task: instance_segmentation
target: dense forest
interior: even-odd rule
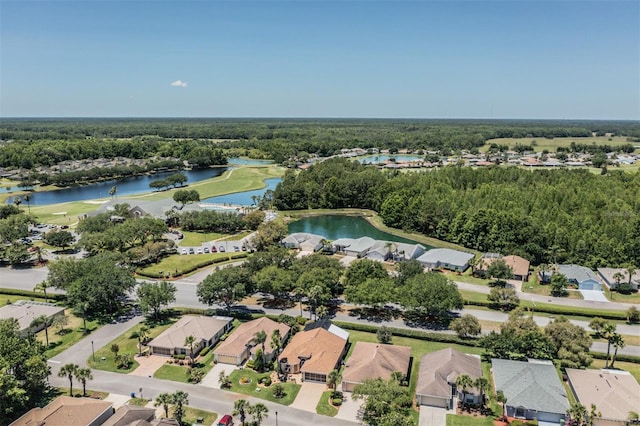
[[[353,207],[371,209],[379,212],[385,224],[398,228],[418,231],[427,235],[459,244],[472,249],[522,255],[536,264],[550,262],[573,262],[592,267],[603,266],[621,266],[631,263],[640,264],[640,173],[613,172],[603,176],[593,174],[586,170],[526,170],[515,167],[495,167],[484,169],[451,166],[425,173],[403,173],[383,170],[342,159],[333,159],[315,165],[297,174],[290,170],[274,192],[274,203],[279,210]]]
[[[216,149],[235,150],[236,154],[249,155],[259,158],[269,158],[281,163],[289,159],[313,154],[327,156],[339,153],[340,149],[358,147],[365,148],[380,147],[392,149],[425,149],[452,151],[481,147],[487,140],[495,138],[521,137],[542,138],[591,136],[592,132],[602,135],[610,133],[629,137],[631,141],[640,141],[640,125],[631,121],[533,121],[511,120],[374,120],[354,119],[332,120],[308,119],[123,119],[2,119],[0,123],[0,167],[19,167],[28,168],[43,165],[52,165],[67,160],[123,157],[138,158],[162,157],[189,160],[205,159],[207,164],[219,164]]]

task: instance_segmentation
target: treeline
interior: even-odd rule
[[[184,160],[197,167],[204,167],[227,164],[227,159],[223,152],[214,142],[205,140],[164,140],[158,137],[138,136],[131,139],[111,139],[88,137],[83,136],[79,139],[51,138],[41,138],[48,132],[28,134],[23,138],[6,137],[6,132],[2,128],[4,122],[0,122],[0,140],[4,141],[0,146],[0,167],[13,167],[30,168],[42,166],[52,166],[64,161],[75,160],[93,160],[102,158],[109,159],[120,157],[137,159],[168,158]]]
[[[333,120],[229,119],[158,119],[8,120],[0,120],[0,141],[14,141],[0,146],[0,167],[29,167],[41,165],[50,165],[69,159],[128,157],[135,158],[147,158],[154,155],[185,159],[197,165],[198,159],[211,164],[225,164],[196,148],[205,147],[212,153],[215,148],[234,150],[242,149],[253,156],[270,158],[280,163],[292,158],[302,158],[310,154],[329,156],[339,153],[342,148],[434,149],[451,151],[478,148],[492,138],[527,138],[586,137],[595,132],[599,134],[611,133],[640,139],[640,128],[635,121],[528,121],[504,120],[376,120],[354,119]]]
[[[521,255],[534,263],[571,262],[593,267],[602,266],[623,266],[629,263],[640,265],[640,173],[613,172],[605,176],[594,175],[587,170],[538,170],[534,172],[514,167],[499,167],[479,169],[452,166],[424,173],[403,173],[386,171],[341,159],[335,159],[317,164],[305,171],[287,173],[274,192],[274,205],[281,210],[316,208],[367,208],[379,212],[386,225],[401,229],[414,230],[439,239],[459,244],[472,249]]]
[[[220,212],[213,210],[203,210],[201,211],[188,211],[184,212],[179,215],[179,224],[182,229],[188,231],[215,232],[225,234],[229,234],[237,232],[245,228],[245,222],[242,216],[235,212]]]

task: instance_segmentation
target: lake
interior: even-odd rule
[[[108,191],[115,185],[117,188],[117,196],[121,196],[152,192],[149,182],[166,177],[178,171],[172,171],[153,174],[130,177],[117,180],[112,180],[87,184],[87,185],[63,188],[57,190],[49,191],[35,192],[31,193],[30,205],[47,205],[67,202],[88,200],[109,197]],[[201,169],[184,171],[180,171],[188,177],[188,183],[192,183],[219,176],[227,170],[227,167],[217,167],[219,168]],[[12,202],[12,197],[8,198],[7,203]]]
[[[256,196],[261,197],[266,190],[275,190],[276,186],[281,180],[281,178],[272,178],[264,180],[266,187],[261,189],[232,193],[201,200],[206,203],[223,204],[228,204],[240,206],[250,206],[254,204],[252,196]]]
[[[376,164],[385,162],[393,158],[398,162],[420,161],[424,160],[424,156],[408,155],[386,155],[388,154],[381,155],[374,154],[372,155],[368,155],[364,157],[358,158],[359,163],[365,163]]]
[[[335,240],[341,238],[359,238],[365,236],[378,240],[392,241],[413,244],[417,242],[378,230],[365,219],[359,216],[333,215],[321,215],[315,216],[304,217],[289,224],[288,229],[290,233],[295,233],[299,232],[310,233],[321,235],[330,240]],[[427,248],[432,248],[426,244],[420,243]]]

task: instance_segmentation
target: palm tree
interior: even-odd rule
[[[69,396],[74,396],[72,391],[73,387],[73,378],[80,367],[76,364],[70,363],[62,366],[59,371],[58,374],[59,377],[67,377],[70,383],[70,387]]]
[[[632,277],[635,275],[636,269],[634,265],[629,265],[626,269],[629,279],[628,283],[631,287],[632,281]]]
[[[467,389],[473,386],[473,381],[470,376],[464,374],[457,377],[455,383],[457,389],[462,391],[463,395],[463,404],[465,403],[466,397]]]
[[[639,413],[634,411],[630,411],[628,414],[627,420],[628,424],[632,425],[634,424],[638,424],[640,419],[640,415]]]
[[[327,376],[326,383],[329,388],[333,390],[335,390],[337,385],[340,380],[340,375],[338,370],[334,369],[332,370],[331,370]]]
[[[603,338],[607,340],[607,351],[605,364],[605,368],[609,368],[609,364],[610,350],[614,337],[616,334],[616,325],[611,322],[606,322],[603,327],[599,334]]]
[[[86,324],[87,312],[90,306],[88,302],[84,301],[85,302],[80,302],[76,305],[78,310],[79,308],[82,312],[82,316],[83,322],[84,334],[87,334],[87,328]]]
[[[282,344],[282,337],[281,337],[279,329],[276,329],[272,332],[270,340],[270,345],[274,352],[274,357],[277,357],[280,348]]]
[[[46,341],[46,346],[50,345],[49,344],[48,332],[48,328],[51,324],[52,323],[52,319],[46,315],[41,315],[32,320],[32,321],[30,325],[30,328],[39,328],[43,326],[44,326],[45,335]]]
[[[613,337],[612,335],[611,343],[614,347],[614,353],[612,357],[610,368],[614,368],[614,364],[617,356],[618,349],[620,348],[624,348],[626,344],[622,335],[617,333],[614,333]]]
[[[23,199],[27,204],[28,208],[28,212],[30,215],[30,206],[31,196],[29,194],[25,194],[23,197]]]
[[[319,306],[316,311],[316,317],[322,319],[328,315],[329,313],[329,311],[327,307],[323,305],[324,306]]]
[[[614,281],[615,279],[616,285],[616,289],[619,289],[620,284],[622,280],[623,279],[625,278],[624,274],[623,274],[620,272],[616,272],[613,276]]]
[[[239,399],[234,402],[234,408],[231,416],[239,416],[240,418],[241,425],[244,425],[246,418],[247,412],[252,408],[248,401],[243,399]]]
[[[111,353],[112,351],[114,354],[114,358],[117,358],[120,349],[118,344],[114,343],[110,346]]]
[[[86,384],[87,380],[93,380],[91,369],[87,368],[78,368],[76,372],[75,371],[75,376],[78,381],[82,383],[83,389],[83,396],[86,396]]]
[[[144,326],[141,326],[137,333],[138,342],[139,348],[139,355],[142,355],[142,347],[144,343],[149,336],[148,331],[149,333],[149,329],[147,326],[143,325]]]
[[[301,285],[293,289],[293,293],[297,296],[300,308],[300,314],[301,318],[303,316],[303,312],[302,299],[306,294],[306,292],[305,288]]]
[[[168,418],[168,414],[169,406],[172,402],[172,395],[168,393],[162,393],[157,396],[155,401],[154,404],[155,407],[162,405],[163,408],[165,412],[165,417]]]
[[[35,246],[34,247],[34,253],[37,257],[38,263],[41,264],[43,263],[44,257],[44,256],[48,254],[48,251],[42,247],[37,245]]]
[[[485,401],[485,391],[490,388],[489,387],[489,382],[486,378],[482,377],[478,377],[474,382],[474,387],[478,389],[481,395],[481,404],[484,405]]]
[[[496,401],[502,404],[502,413],[504,416],[505,407],[507,400],[507,399],[502,390],[498,390],[496,393]]]
[[[193,360],[193,358],[194,346],[196,338],[192,335],[190,335],[185,338],[185,340],[184,345],[189,347],[190,349],[190,355]]]
[[[572,424],[582,425],[586,422],[588,417],[588,413],[585,407],[578,403],[573,403],[567,412],[567,414],[571,419],[573,423]]]
[[[48,298],[47,293],[47,288],[52,287],[48,281],[44,280],[36,285],[33,290],[34,292],[43,291],[45,300],[46,302]]]
[[[252,416],[256,425],[260,426],[262,421],[268,417],[268,409],[265,405],[261,403],[257,403],[256,405],[250,406],[248,411]]]
[[[185,392],[181,391],[176,391],[173,395],[172,393],[171,402],[175,405],[174,412],[174,417],[180,425],[182,423],[182,419],[184,415],[184,406],[188,404],[188,398],[189,394]]]
[[[263,365],[266,363],[265,358],[265,344],[267,337],[267,335],[265,331],[261,330],[255,333],[253,339],[252,339],[255,345],[261,345],[262,351],[262,357]]]

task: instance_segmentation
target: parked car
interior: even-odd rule
[[[242,251],[247,251],[247,247],[243,245],[241,248]]]
[[[230,415],[226,414],[220,420],[217,425],[220,426],[233,426],[234,424],[233,419]]]
[[[189,254],[194,254],[195,252],[194,248],[189,248]]]
[[[225,250],[224,246],[220,245],[222,246],[219,246],[219,251],[221,252],[225,252]]]
[[[211,252],[214,253],[218,252],[217,251],[217,248],[214,246],[211,247]]]
[[[240,250],[238,246],[234,246],[234,250],[235,252],[239,252]]]
[[[203,254],[203,249],[201,248],[197,248],[196,252],[198,253],[196,254]]]
[[[210,253],[210,249],[207,247],[206,247],[203,249],[204,253]]]
[[[182,255],[186,255],[188,252],[186,248],[182,248],[184,249],[181,249],[181,253]]]

